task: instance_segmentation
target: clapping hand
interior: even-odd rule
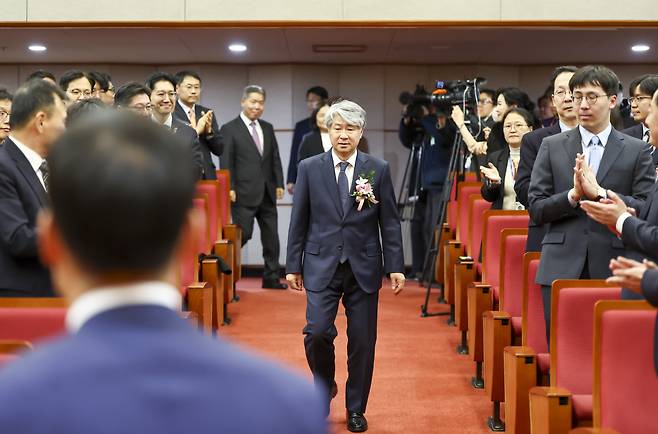
[[[501,178],[497,168],[489,161],[488,167],[480,166],[480,171],[490,182],[494,184],[498,184],[501,182]]]
[[[603,199],[598,202],[587,200],[580,202],[581,207],[587,214],[592,219],[601,224],[611,227],[615,227],[618,219],[623,213],[629,211],[626,205],[619,196],[610,190],[608,190],[607,193],[608,199]]]
[[[606,279],[606,282],[612,284],[621,286],[627,288],[635,293],[642,294],[641,285],[641,281],[644,274],[648,269],[654,269],[658,268],[654,262],[644,259],[642,263],[621,256],[616,259],[612,259],[610,262],[610,268],[614,275]]]

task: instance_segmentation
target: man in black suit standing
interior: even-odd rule
[[[46,158],[52,145],[65,129],[66,107],[64,101],[67,97],[62,90],[43,80],[34,80],[20,87],[14,96],[11,117],[11,133],[0,148],[0,296],[11,297],[54,296],[49,272],[39,260],[36,233],[37,216],[41,209],[48,206],[48,169]]]
[[[554,70],[551,80],[551,85],[553,89],[552,100],[558,114],[558,122],[550,126],[535,130],[523,136],[517,175],[514,187],[518,201],[528,209],[528,191],[532,171],[539,148],[544,138],[575,128],[577,124],[577,112],[574,106],[571,91],[569,87],[569,81],[577,69],[575,66],[560,66]],[[541,241],[545,233],[545,226],[536,224],[531,218],[529,222],[528,235],[526,246],[526,252],[539,252],[541,248]]]
[[[10,123],[11,109],[13,96],[4,88],[0,88],[0,144],[6,139],[9,134],[11,130]]]
[[[621,131],[621,132],[649,143],[650,131],[646,121],[651,104],[651,100],[654,93],[658,88],[658,75],[646,74],[635,79],[631,82],[629,90],[630,94],[629,100],[632,118],[637,124]]]
[[[266,94],[262,86],[250,85],[244,89],[241,101],[242,111],[238,117],[222,126],[220,132],[223,142],[223,153],[220,160],[221,168],[230,170],[231,188],[232,214],[234,222],[243,229],[243,245],[250,240],[253,232],[254,218],[257,219],[261,233],[264,263],[262,288],[284,289],[288,286],[279,282],[279,258],[280,246],[278,234],[278,221],[276,201],[283,198],[284,191],[282,167],[278,146],[272,125],[260,119],[264,109]]]
[[[204,174],[203,179],[216,179],[215,166],[212,160],[211,153],[219,157],[222,152],[222,143],[216,118],[212,109],[198,104],[201,97],[202,85],[200,76],[194,71],[185,70],[176,73],[176,90],[178,97],[173,116],[177,119],[189,125],[197,131],[203,157],[204,169]]]
[[[614,130],[610,122],[610,113],[616,104],[619,81],[615,73],[603,66],[591,65],[578,69],[569,82],[575,106],[578,110],[579,127],[544,139],[533,168],[529,190],[530,217],[538,224],[551,223],[542,241],[542,255],[536,280],[542,287],[546,325],[550,331],[551,284],[555,279],[606,278],[611,274],[608,264],[611,259],[625,253],[623,242],[611,233],[607,227],[589,218],[579,206],[579,201],[607,199],[608,191],[612,190],[623,196],[624,202],[628,204],[646,198],[654,183],[655,171],[645,143]]]
[[[150,99],[152,108],[152,117],[156,122],[165,126],[181,137],[185,143],[188,143],[193,156],[194,163],[198,170],[198,176],[200,180],[203,177],[204,171],[203,155],[196,131],[185,123],[173,117],[174,106],[176,98],[175,87],[175,80],[172,75],[164,72],[156,72],[148,78],[146,84],[151,91]]]

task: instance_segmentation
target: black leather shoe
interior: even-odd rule
[[[287,289],[288,285],[287,284],[283,284],[278,281],[263,281],[262,284],[262,288],[267,289],[275,289],[280,290]]]
[[[365,432],[368,428],[367,421],[363,413],[353,412],[347,411],[347,429],[351,432]]]

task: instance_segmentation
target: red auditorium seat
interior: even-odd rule
[[[455,240],[449,241],[444,247],[444,289],[446,301],[451,305],[452,316],[454,321],[454,268],[459,256],[464,254],[464,246],[469,236],[468,217],[469,196],[474,194],[480,197],[481,182],[461,182],[457,187],[457,202],[456,206],[457,214],[455,230]]]
[[[223,229],[222,234],[223,238],[232,242],[234,246],[233,260],[232,267],[235,275],[234,278],[237,283],[241,278],[241,259],[242,237],[242,231],[240,227],[232,223],[231,205],[230,198],[230,171],[223,169],[216,171],[217,181],[219,186],[220,196],[219,194],[220,215]],[[232,296],[235,297],[235,292]]]
[[[473,381],[474,387],[483,387],[482,372],[482,363],[484,359],[483,350],[483,313],[492,310],[498,303],[498,294],[500,283],[501,251],[501,238],[502,230],[508,228],[515,228],[526,229],[529,221],[528,213],[524,211],[504,210],[487,210],[483,216],[483,222],[479,225],[482,229],[482,263],[476,262],[476,270],[475,281],[466,288],[457,288],[467,291],[467,324],[469,351],[476,364],[476,375]]]
[[[210,333],[212,329],[212,287],[206,282],[199,282],[199,268],[198,253],[195,251],[198,246],[198,238],[199,234],[195,234],[195,239],[192,243],[188,243],[179,254],[179,287],[184,302],[187,306],[187,310],[193,312],[198,318],[199,323],[206,332]]]
[[[66,307],[0,307],[0,340],[20,340],[37,343],[64,334],[66,331],[65,327]]]
[[[598,300],[618,300],[621,293],[621,288],[608,286],[604,280],[555,280],[552,286],[550,349],[550,387],[535,387],[530,390],[530,411],[531,429],[533,433],[548,427],[567,427],[566,432],[572,427],[591,426],[592,422],[593,358],[593,338],[594,306]]]
[[[522,316],[521,346],[509,346],[504,348],[504,373],[505,429],[507,433],[518,434],[524,434],[530,432],[529,410],[529,390],[536,385],[548,385],[548,345],[547,345],[541,288],[535,281],[540,259],[540,253],[532,252],[524,254],[522,279],[523,285]],[[546,356],[538,358],[538,354]]]
[[[644,301],[601,301],[596,304],[594,326],[593,405],[594,428],[610,428],[626,434],[658,433],[658,419],[655,414],[658,409],[658,377],[655,372],[653,354],[655,326],[657,319],[657,310]]]
[[[468,354],[468,341],[467,343],[468,321],[467,288],[475,279],[478,271],[481,273],[480,252],[482,241],[484,218],[485,211],[490,209],[491,203],[481,198],[480,195],[472,194],[469,196],[468,219],[468,224],[470,229],[470,233],[465,244],[465,249],[466,257],[459,258],[454,268],[454,303],[455,323],[461,334],[461,343],[457,351],[462,354]]]
[[[492,430],[502,429],[504,425],[500,419],[500,402],[504,402],[504,364],[503,360],[504,348],[513,344],[520,344],[523,289],[523,273],[519,273],[519,264],[523,264],[528,230],[519,228],[503,229],[500,236],[500,269],[498,278],[499,284],[496,298],[494,285],[492,293],[493,297],[498,299],[498,310],[485,312],[483,316],[483,347],[484,383],[486,392],[493,404],[493,416],[488,420],[488,424]],[[485,263],[485,273],[487,268]]]

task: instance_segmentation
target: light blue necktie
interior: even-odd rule
[[[597,175],[598,170],[599,166],[602,156],[604,148],[600,142],[600,140],[597,136],[593,136],[588,145],[589,153],[588,160],[588,164],[592,169],[595,176]]]

